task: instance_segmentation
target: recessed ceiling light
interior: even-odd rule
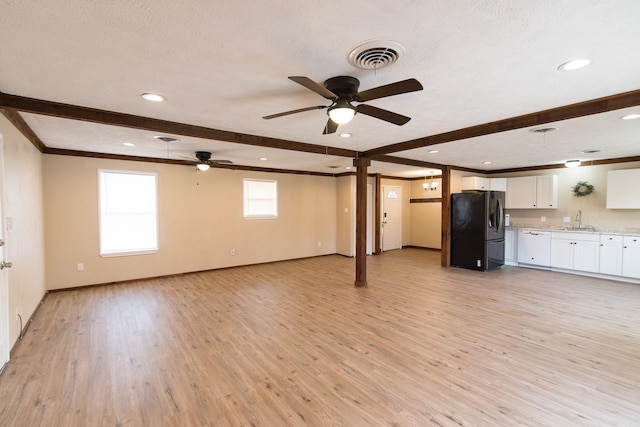
[[[581,153],[586,154],[591,154],[596,153],[601,151],[601,149],[589,149],[581,151]]]
[[[144,99],[150,101],[157,102],[161,102],[165,100],[165,99],[162,95],[151,93],[144,93],[140,96]]]
[[[341,133],[339,136],[343,138],[348,138],[352,136],[352,134],[348,133]]]
[[[351,170],[352,167],[350,166],[346,166],[345,169],[347,170]]]
[[[132,147],[136,145],[135,144],[130,142],[125,142],[121,144],[128,147]]]
[[[581,162],[580,160],[569,160],[565,161],[565,166],[569,168],[574,168],[580,166]]]
[[[634,113],[626,115],[620,118],[623,120],[631,120],[640,118],[640,113]]]
[[[265,157],[260,157],[259,160],[262,161],[266,161],[269,159]]]
[[[581,58],[575,60],[569,61],[562,64],[558,67],[558,70],[565,71],[571,71],[579,69],[585,67],[590,64],[590,60],[589,60],[585,58]]]
[[[486,161],[482,162],[484,165],[488,165],[492,163],[491,161]]]
[[[439,150],[430,150],[429,149],[428,154],[434,154],[439,152]]]

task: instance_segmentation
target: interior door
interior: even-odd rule
[[[382,186],[382,250],[385,251],[402,248],[402,187],[398,186]]]
[[[5,228],[4,217],[4,200],[5,195],[4,180],[4,146],[1,134],[0,137],[0,263],[2,263],[2,269],[0,269],[0,372],[9,359],[10,346],[9,343],[9,316],[8,293],[8,277],[7,268],[5,268],[5,257],[4,234]]]

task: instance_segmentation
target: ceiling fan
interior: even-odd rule
[[[196,166],[199,170],[204,171],[208,170],[211,166],[216,165],[225,165],[232,166],[233,162],[229,160],[221,159],[211,159],[212,152],[202,151],[196,151],[195,154],[196,159],[191,159],[193,158],[182,156],[188,158],[197,162]]]
[[[422,90],[423,86],[415,79],[409,79],[358,92],[360,83],[357,78],[349,76],[339,76],[330,78],[321,85],[306,77],[300,76],[290,76],[289,79],[313,91],[327,99],[332,101],[331,106],[322,105],[298,109],[270,115],[262,117],[265,119],[271,119],[297,113],[318,109],[327,109],[329,118],[322,134],[330,134],[335,132],[340,124],[348,123],[356,113],[360,113],[401,126],[407,123],[411,118],[383,109],[364,104],[354,106],[351,102],[364,102],[385,97]]]

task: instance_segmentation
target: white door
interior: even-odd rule
[[[402,248],[402,188],[399,186],[382,186],[382,250],[385,251]]]
[[[8,294],[8,275],[7,270],[4,266],[5,257],[4,234],[5,229],[3,204],[5,195],[4,190],[4,146],[1,134],[0,137],[0,261],[3,267],[0,271],[0,371],[9,360],[9,317]]]

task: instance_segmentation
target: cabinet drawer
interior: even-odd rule
[[[552,239],[560,239],[576,241],[593,241],[597,242],[600,241],[600,235],[596,233],[590,233],[568,232],[552,232]]]
[[[640,236],[623,236],[623,243],[625,246],[634,247],[640,247]]]
[[[600,237],[600,243],[612,243],[612,244],[616,243],[621,244],[623,241],[623,236],[621,235],[608,235],[602,234]]]

